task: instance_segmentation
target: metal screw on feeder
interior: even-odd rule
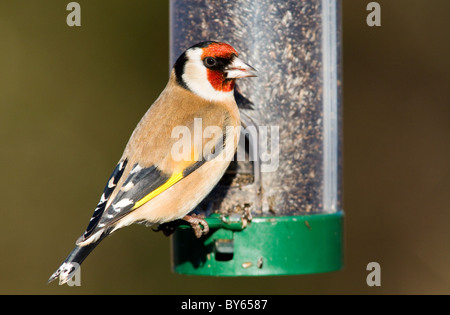
[[[196,210],[205,212],[211,233],[197,240],[187,226],[177,229],[172,238],[172,256],[173,270],[181,274],[221,276],[302,274],[332,271],[342,269],[342,227],[343,223],[341,177],[341,114],[340,1],[331,0],[286,1],[266,0],[240,0],[224,1],[194,0],[190,1],[172,0],[170,4],[171,64],[187,48],[198,42],[212,40],[227,42],[237,49],[243,57],[258,70],[258,78],[254,80],[240,80],[237,101],[241,108],[242,123],[248,132],[241,136],[240,150],[246,152],[247,159],[232,162],[224,178]]]

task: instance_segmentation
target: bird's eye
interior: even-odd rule
[[[204,59],[204,63],[206,67],[213,67],[215,66],[217,62],[215,58],[211,57],[208,57]]]

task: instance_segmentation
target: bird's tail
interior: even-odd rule
[[[70,280],[75,273],[75,271],[79,268],[81,264],[90,253],[101,241],[105,237],[101,237],[96,241],[84,246],[77,245],[68,256],[64,261],[60,267],[54,272],[48,280],[48,284],[54,280],[59,277],[59,283],[60,285],[64,284]]]

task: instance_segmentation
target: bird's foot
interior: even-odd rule
[[[196,237],[199,238],[203,235],[206,235],[209,231],[209,227],[207,223],[204,219],[204,215],[193,214],[184,216],[181,220],[175,220],[175,221],[160,224],[152,230],[156,232],[162,231],[165,236],[169,236],[173,234],[178,226],[180,225],[182,220],[188,222],[194,231]]]
[[[154,232],[159,232],[161,231],[164,235],[168,237],[174,233],[176,229],[180,224],[179,220],[178,220],[170,222],[161,224],[159,224],[156,228],[152,228]]]
[[[209,231],[209,227],[207,223],[203,218],[204,216],[199,215],[195,214],[190,214],[192,215],[186,215],[181,219],[189,223],[194,231],[196,237],[199,238],[203,235],[206,235]]]

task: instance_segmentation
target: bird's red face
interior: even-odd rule
[[[233,47],[225,43],[213,42],[202,42],[190,48],[180,56],[174,66],[177,82],[182,86],[200,96],[209,100],[220,100],[233,96],[234,83],[237,78],[256,76],[256,70],[238,58],[238,53]]]
[[[226,74],[221,67],[217,66],[218,60],[222,60],[222,64],[228,62],[235,56],[239,56],[235,49],[231,46],[227,44],[223,43],[213,43],[205,48],[203,48],[203,52],[201,58],[204,62],[207,69],[207,78],[208,80],[215,90],[223,92],[229,92],[234,89],[235,79],[233,78],[226,78]]]

